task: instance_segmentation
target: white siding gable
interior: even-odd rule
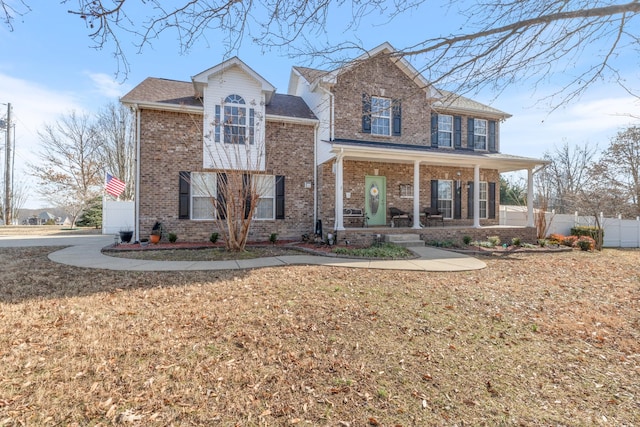
[[[264,118],[265,114],[265,97],[261,83],[247,73],[240,66],[231,66],[208,77],[203,92],[204,115],[203,162],[203,168],[211,169],[264,170],[265,166],[264,156],[265,138]],[[225,116],[225,106],[239,106],[243,111],[246,129],[250,124],[249,112],[253,109],[253,144],[249,144],[249,132],[246,133],[246,140],[244,144],[235,144],[225,143],[225,122],[229,123],[230,118]],[[225,103],[226,99],[232,95],[242,98],[245,104],[235,104]],[[216,126],[218,130],[218,142],[216,142]]]

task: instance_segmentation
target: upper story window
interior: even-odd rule
[[[453,116],[449,115],[438,115],[438,122],[437,126],[438,134],[438,147],[452,147],[453,135]]]
[[[373,96],[371,99],[371,133],[376,135],[391,136],[391,100],[387,98],[382,98]]]
[[[399,99],[392,99],[362,94],[362,133],[384,136],[401,136],[402,118],[402,101]]]
[[[221,129],[223,133],[223,141],[228,144],[245,144],[247,141],[250,145],[254,143],[255,112],[253,108],[247,108],[245,101],[242,97],[236,94],[227,96],[221,109],[220,105],[215,105],[215,141],[220,143],[221,137]]]
[[[487,124],[487,120],[479,119],[474,119],[474,148],[477,150],[487,150],[487,132],[488,128]]]

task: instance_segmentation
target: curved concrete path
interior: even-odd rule
[[[476,270],[487,267],[485,263],[473,257],[430,247],[410,248],[420,257],[412,260],[364,260],[321,256],[306,254],[228,261],[156,261],[131,259],[107,256],[101,252],[102,248],[114,242],[114,237],[110,235],[60,236],[0,236],[0,247],[51,246],[70,246],[50,254],[48,258],[55,262],[79,267],[114,270],[133,271],[185,271],[208,270],[233,270],[290,265],[321,265],[373,269],[446,272]]]

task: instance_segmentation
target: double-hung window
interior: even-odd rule
[[[453,116],[449,115],[438,114],[438,147],[452,147],[453,135]]]
[[[391,136],[391,99],[372,96],[371,99],[371,133],[376,135]]]
[[[474,125],[474,148],[477,150],[487,150],[487,120],[480,119],[476,119],[473,121]]]
[[[215,207],[214,200],[217,195],[217,173],[195,172],[190,173],[191,187],[191,219],[198,220],[208,220],[215,219]]]
[[[487,182],[479,182],[479,218],[486,219],[488,216],[488,186]]]
[[[449,218],[449,219],[453,217],[453,181],[449,180],[438,180],[438,210],[442,213],[444,218]]]
[[[256,207],[254,211],[254,219],[260,219],[269,220],[275,218],[275,183],[276,177],[272,175],[253,175],[252,179],[254,180],[255,190],[259,198],[258,199]]]

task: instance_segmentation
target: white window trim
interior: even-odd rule
[[[438,147],[441,148],[453,148],[454,144],[453,139],[454,123],[453,116],[451,115],[440,115],[439,113],[438,118]],[[440,124],[441,126],[441,118],[446,118],[444,117],[450,118],[450,123],[451,129],[449,130],[442,130]],[[450,143],[449,145],[445,145],[440,143],[440,133],[448,133],[450,136]]]
[[[474,150],[483,151],[487,151],[488,149],[488,121],[485,119],[474,119]],[[478,148],[476,140],[476,137],[484,137],[484,147],[482,148]],[[480,133],[477,133],[478,126],[477,126],[479,122],[484,122],[485,125],[484,128],[485,131],[484,134]]]
[[[409,199],[413,199],[413,185],[411,184],[400,184],[400,198]]]
[[[446,219],[452,219],[453,217],[454,205],[454,190],[453,181],[451,180],[438,180],[438,205],[438,209],[444,212],[444,211],[439,205],[440,205],[440,201],[449,201],[451,204],[450,215],[443,214],[443,218]],[[440,197],[440,183],[445,183],[445,182],[449,183],[451,192],[451,199],[445,199]]]
[[[266,221],[275,220],[276,202],[276,175],[253,175],[251,180],[255,180],[255,191],[259,196],[256,202],[259,205],[261,199],[272,199],[272,204],[271,217],[267,218],[261,218],[257,216],[258,212],[258,206],[254,210],[253,220],[260,221]]]
[[[488,183],[485,181],[481,181],[479,184],[479,219],[488,219]],[[484,216],[483,213],[483,203],[484,205]]]
[[[195,199],[204,198],[215,198],[217,195],[217,174],[213,172],[192,172],[190,178],[191,179],[190,186],[190,211],[189,216],[191,220],[198,221],[210,221],[216,219],[216,213],[215,206],[212,206],[212,216],[204,218],[195,218],[194,213]],[[207,183],[202,176],[207,176],[213,179]]]
[[[371,134],[379,136],[391,136],[392,128],[392,116],[391,112],[392,108],[392,100],[389,98],[373,96],[371,98]],[[388,132],[386,133],[379,133],[374,131],[375,126],[374,125],[375,119],[387,120],[388,124],[387,128]],[[388,108],[384,108],[379,111],[383,114],[374,111],[374,100],[381,100],[389,103]]]

